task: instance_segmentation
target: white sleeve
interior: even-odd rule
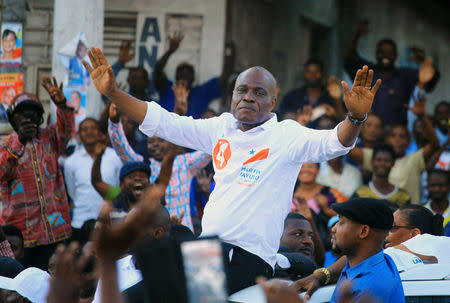
[[[355,145],[356,141],[349,147],[344,147],[339,140],[337,131],[340,124],[331,130],[317,130],[304,127],[293,121],[286,124],[287,130],[287,135],[290,139],[288,145],[289,158],[293,161],[297,163],[313,162],[317,163],[326,161],[333,158],[347,154]]]
[[[449,255],[450,247],[450,237],[440,236],[436,236],[428,234],[421,234],[414,237],[402,243],[405,246],[411,251],[418,254],[429,256],[433,256],[437,258],[439,263],[450,263],[450,253]]]
[[[75,200],[75,178],[74,173],[71,162],[73,162],[69,159],[65,160],[64,176],[67,192],[71,199]]]
[[[148,136],[157,136],[173,143],[179,145],[211,154],[213,146],[213,140],[214,132],[217,128],[220,117],[216,117],[208,119],[193,119],[192,117],[180,116],[174,113],[168,112],[155,102],[147,102],[147,112],[143,122],[142,123],[139,128],[142,132]]]

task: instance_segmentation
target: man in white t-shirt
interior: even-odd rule
[[[191,117],[182,117],[164,110],[156,102],[144,102],[134,98],[117,88],[112,69],[99,48],[92,48],[89,54],[93,67],[84,62],[97,89],[130,117],[139,123],[141,131],[149,136],[157,136],[182,146],[206,152],[212,154],[216,185],[204,210],[202,225],[204,235],[216,234],[226,243],[230,244],[229,285],[230,292],[234,292],[254,284],[257,276],[272,277],[284,221],[290,208],[294,187],[302,162],[322,162],[347,153],[353,146],[363,123],[371,107],[374,96],[381,83],[379,79],[371,89],[373,73],[366,65],[357,72],[351,91],[346,83],[342,82],[345,94],[344,100],[349,113],[346,119],[332,130],[314,130],[306,128],[294,121],[287,121],[278,122],[276,116],[272,111],[276,103],[276,81],[272,74],[262,67],[253,67],[241,73],[237,79],[233,93],[231,108],[231,113],[225,113],[216,118],[195,120]]]

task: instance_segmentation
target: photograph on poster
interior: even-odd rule
[[[10,106],[13,99],[16,95],[23,92],[23,73],[11,73],[7,74],[0,74],[0,102],[1,100],[0,108],[0,135],[9,134],[12,130],[12,129],[8,121],[8,118],[6,112],[7,108]]]
[[[68,101],[68,105],[75,109],[75,120],[78,128],[79,123],[83,121],[86,117],[86,100],[87,98],[85,89],[84,91],[82,86],[76,86],[71,86],[63,88],[63,92],[65,96]]]
[[[0,66],[20,67],[22,63],[22,23],[17,23],[3,22],[1,28],[1,43]]]

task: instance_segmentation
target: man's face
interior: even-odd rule
[[[293,252],[297,252],[302,254],[308,257],[314,257],[314,250],[313,235],[312,228],[310,224],[307,220],[297,219],[289,219],[285,221],[284,231],[279,244],[287,247]]]
[[[445,133],[447,133],[449,125],[450,113],[449,104],[441,104],[435,108],[434,120],[436,124],[441,131]]]
[[[358,238],[358,234],[362,225],[351,220],[344,216],[339,215],[339,221],[331,228],[331,234],[332,250],[337,253],[345,255],[351,254],[354,248],[357,244],[359,242]]]
[[[244,72],[238,78],[236,82],[232,97],[231,112],[240,123],[250,125],[256,125],[262,123],[270,118],[270,114],[276,103],[276,99],[275,95],[276,85],[264,72],[256,69],[251,69]]]
[[[390,153],[386,151],[380,151],[378,152],[377,152],[372,160],[372,163],[374,175],[383,178],[387,178],[389,175],[390,171],[394,165],[395,161]]]
[[[383,133],[383,127],[382,122],[379,117],[373,115],[369,115],[366,121],[363,125],[361,129],[361,135],[364,141],[368,142],[373,143],[379,140],[381,137]]]
[[[176,71],[176,80],[177,82],[181,80],[182,80],[186,81],[187,87],[190,88],[191,88],[194,81],[194,77],[195,77],[193,68],[192,68],[188,66],[179,66]]]
[[[394,126],[391,130],[386,138],[386,143],[392,145],[397,156],[401,157],[402,156],[403,156],[410,143],[410,138],[408,132],[408,131],[405,127],[401,126]]]
[[[407,220],[402,214],[402,210],[398,210],[393,213],[394,223],[393,222],[394,228],[391,229],[386,237],[385,248],[395,246],[400,244],[410,239],[415,235],[412,231],[414,229],[408,227],[409,222]]]
[[[317,164],[315,163],[304,163],[302,166],[298,176],[298,180],[302,183],[309,184],[315,182],[317,176],[319,172],[319,168]]]
[[[150,185],[149,176],[146,172],[137,170],[132,172],[124,177],[120,185],[122,191],[123,191],[130,202],[137,202],[140,197],[142,196],[144,189]]]
[[[3,49],[5,53],[9,53],[13,51],[16,45],[16,39],[14,35],[15,34],[10,33],[2,40],[3,48]]]
[[[304,74],[305,85],[308,87],[318,87],[322,84],[323,72],[320,66],[316,64],[312,63],[305,67]]]
[[[11,105],[12,101],[14,98],[16,94],[14,89],[10,87],[8,87],[4,89],[2,93],[1,103],[6,105],[6,107],[9,107]]]
[[[97,143],[99,141],[100,133],[98,126],[98,124],[93,120],[88,119],[82,122],[79,127],[79,133],[80,141],[81,141],[83,145],[93,145]]]
[[[147,87],[149,79],[148,78],[144,71],[140,69],[135,69],[131,70],[127,79],[129,85],[131,90],[134,91],[144,91]]]
[[[87,53],[87,49],[85,45],[83,43],[79,42],[77,47],[76,54],[79,59],[83,59],[86,55]]]
[[[22,260],[22,259],[24,256],[24,244],[22,239],[17,236],[11,235],[6,235],[6,238],[10,244],[16,260]]]
[[[164,155],[167,148],[167,141],[164,140],[158,137],[152,136],[154,137],[148,137],[147,140],[147,147],[149,152],[149,156],[159,161],[161,161]]]
[[[15,126],[17,133],[25,138],[32,138],[36,137],[38,130],[39,124],[41,117],[35,107],[31,105],[25,104],[16,109],[13,115],[13,122]]]
[[[18,292],[8,290],[0,289],[0,303],[21,303],[25,302],[25,299],[17,293]]]
[[[81,103],[81,99],[79,93],[75,92],[72,92],[70,95],[70,102],[73,107],[74,107],[75,111],[78,111],[80,108]]]
[[[393,46],[389,43],[382,43],[378,48],[376,52],[376,58],[378,63],[382,68],[387,69],[393,69],[396,58],[396,52]]]
[[[430,197],[433,201],[437,201],[441,202],[446,200],[448,195],[449,189],[448,179],[441,173],[431,173],[428,178],[427,187],[428,192]]]

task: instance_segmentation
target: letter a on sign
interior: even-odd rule
[[[161,41],[159,28],[158,26],[157,19],[154,17],[149,17],[145,19],[145,21],[141,34],[140,42],[146,42],[149,36],[150,37],[154,37],[155,41],[155,42],[159,43]]]

